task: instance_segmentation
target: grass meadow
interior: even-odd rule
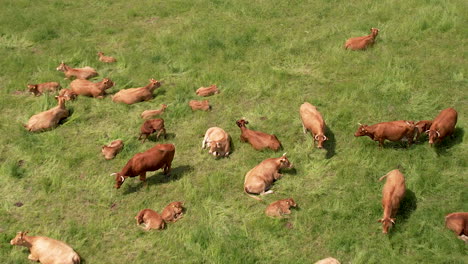
[[[311,263],[331,255],[344,263],[468,263],[468,246],[444,226],[444,216],[451,212],[468,211],[467,139],[468,135],[467,5],[465,1],[419,0],[347,1],[335,0],[251,1],[195,0],[191,1],[51,0],[2,0],[0,14],[0,241],[0,262],[7,264],[29,263],[27,249],[8,244],[18,231],[29,230],[31,235],[41,235],[65,241],[75,249],[87,264],[116,263]],[[13,92],[26,90],[27,83],[57,81],[67,88],[70,81],[55,69],[62,61],[73,67],[92,66],[101,74],[94,81],[109,76],[117,85],[108,91],[111,95],[121,89],[144,86],[151,77],[163,81],[153,100],[128,106],[111,102],[110,96],[100,99],[81,97],[67,105],[72,115],[56,129],[41,133],[29,133],[22,127],[32,115],[57,105],[52,95],[36,97]],[[367,137],[353,137],[358,122],[369,124],[402,119],[415,121],[434,118],[441,110],[453,106],[459,113],[455,136],[432,148],[425,142],[407,148],[400,144],[387,142],[383,149]],[[120,170],[132,156],[162,142],[175,143],[176,149],[171,177],[164,177],[161,171],[148,174],[148,186],[143,186],[137,178],[128,179],[119,191],[113,188],[115,178],[108,175]],[[284,177],[273,185],[274,194],[265,196],[261,203],[243,194],[244,175],[264,159],[279,156],[286,151],[296,169],[284,171]],[[377,220],[382,217],[380,176],[398,167],[406,176],[407,194],[397,216],[397,225],[385,236]],[[147,232],[136,226],[134,217],[141,209],[150,208],[159,212],[171,201],[184,201],[187,209],[185,217],[161,231]],[[303,135],[298,107],[305,101],[317,106],[329,128],[324,150],[314,149],[311,135]],[[234,122],[242,116],[249,120],[249,128],[277,135],[284,148],[283,152],[257,151],[239,140],[240,131]],[[141,143],[137,140],[143,110],[159,108],[162,103],[169,105],[164,117],[168,137]],[[229,158],[216,159],[200,148],[204,133],[210,126],[220,126],[232,136],[233,152]],[[271,201],[293,197],[300,207],[287,219],[269,219],[263,211]],[[208,98],[214,109],[210,112],[193,112],[188,106],[188,100],[197,99],[195,89],[217,83],[221,93]],[[380,29],[375,47],[363,52],[353,52],[342,49],[346,38],[367,35],[372,26]],[[106,161],[100,154],[101,146],[120,138],[126,146],[114,160]],[[96,59],[98,50],[117,58],[117,64],[103,64]]]

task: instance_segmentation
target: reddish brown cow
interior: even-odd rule
[[[281,148],[281,144],[275,135],[271,135],[263,132],[251,130],[244,125],[248,124],[248,121],[242,119],[235,122],[241,130],[240,140],[243,142],[249,142],[255,150],[261,150],[265,148],[269,148],[275,151],[277,151]]]
[[[109,56],[105,56],[103,52],[98,52],[97,54],[99,57],[99,61],[107,63],[113,63],[117,61],[114,57]]]
[[[143,87],[126,89],[121,90],[114,95],[112,99],[113,102],[119,102],[127,104],[132,104],[153,99],[153,93],[156,88],[160,87],[161,83],[158,81],[154,79],[150,79],[150,83],[147,85]]]
[[[358,50],[363,50],[371,46],[375,43],[375,38],[377,37],[379,30],[376,28],[370,28],[371,34],[366,36],[360,37],[351,38],[346,41],[345,45],[345,49]]]
[[[432,124],[432,120],[424,120],[417,122],[415,125],[415,140],[419,140],[419,139],[424,132],[430,129],[430,127]]]
[[[45,82],[47,83],[35,84],[29,84],[27,85],[28,89],[28,91],[32,93],[36,96],[40,96],[41,95],[45,92],[54,92],[58,91],[61,87],[60,83],[56,82]]]
[[[149,209],[142,209],[135,217],[138,226],[142,224],[142,222],[145,226],[144,228],[147,232],[151,229],[155,229],[160,230],[165,228],[165,223],[162,217],[156,211]]]
[[[277,201],[272,203],[266,208],[265,213],[267,216],[272,217],[281,217],[285,215],[291,214],[290,207],[296,207],[297,205],[293,198],[288,198],[286,199],[279,200]]]
[[[400,121],[383,122],[369,126],[367,125],[360,125],[354,136],[356,137],[365,136],[369,136],[373,140],[379,142],[379,146],[382,148],[385,140],[396,141],[408,141],[409,146],[413,143],[414,133],[414,123],[411,121],[400,120]]]
[[[304,134],[306,134],[308,129],[312,135],[314,139],[314,144],[316,140],[318,142],[317,146],[319,149],[323,148],[323,142],[329,139],[325,135],[325,123],[321,114],[316,108],[316,107],[305,101],[300,107],[300,114],[302,122]]]
[[[56,69],[57,71],[61,71],[65,73],[66,79],[71,79],[71,77],[75,77],[78,79],[89,79],[98,75],[98,73],[93,68],[86,66],[88,67],[80,68],[72,68],[64,63],[63,61]]]
[[[198,101],[194,100],[190,100],[189,103],[189,105],[193,111],[197,110],[201,110],[206,111],[211,110],[211,107],[208,100]]]
[[[183,202],[175,201],[177,202],[172,202],[165,207],[161,215],[165,222],[175,222],[182,218],[183,214],[183,210],[184,210],[183,206]]]
[[[438,116],[434,119],[430,129],[426,131],[429,137],[429,143],[431,146],[435,143],[441,142],[445,137],[453,135],[457,121],[457,111],[452,108],[448,108],[441,111]]]
[[[384,210],[383,218],[378,220],[378,222],[382,223],[383,229],[383,233],[387,234],[389,229],[395,222],[395,217],[401,201],[406,191],[404,175],[396,168],[380,178],[379,181],[382,181],[385,177],[387,179],[382,192],[382,206]]]
[[[127,163],[121,171],[117,173],[112,173],[111,176],[115,176],[115,188],[119,189],[125,180],[129,177],[134,177],[139,176],[140,180],[144,182],[146,181],[146,172],[151,171],[155,171],[162,168],[165,175],[169,173],[171,168],[171,164],[175,153],[175,146],[172,144],[157,144],[157,145],[143,152],[135,154]]]
[[[81,79],[77,79],[71,82],[70,85],[71,89],[74,93],[78,95],[89,96],[97,98],[103,98],[106,94],[105,90],[106,90],[114,86],[114,84],[110,79],[106,78],[105,77],[102,81],[98,82],[95,83],[90,81]]]
[[[468,212],[455,212],[457,213],[452,213],[447,215],[445,218],[445,223],[446,227],[455,232],[459,238],[463,240],[468,243]]]
[[[200,96],[204,96],[204,97],[219,93],[219,91],[216,85],[212,84],[214,85],[212,85],[208,87],[200,87],[200,88],[196,90],[196,94]]]
[[[157,118],[159,119],[154,119],[146,120],[142,125],[140,129],[140,135],[138,139],[139,140],[140,140],[142,136],[145,136],[142,143],[144,143],[149,136],[157,131],[159,131],[157,135],[157,139],[161,135],[159,134],[164,133],[164,136],[166,136],[166,131],[164,127],[164,120],[161,118]]]

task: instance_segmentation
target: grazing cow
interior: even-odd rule
[[[306,134],[308,129],[310,131],[314,139],[314,144],[316,140],[318,143],[317,147],[320,149],[323,148],[323,142],[329,139],[325,135],[325,123],[320,112],[316,108],[316,107],[305,101],[300,107],[300,114],[302,122],[303,130],[304,134]]]
[[[379,142],[379,146],[382,148],[385,140],[396,141],[408,141],[408,147],[413,143],[414,133],[414,123],[411,121],[400,120],[400,121],[383,122],[369,126],[367,125],[360,125],[358,129],[354,135],[355,137],[368,136],[373,140]]]
[[[132,104],[153,99],[153,92],[156,88],[160,87],[161,83],[158,81],[154,79],[150,79],[150,83],[147,85],[143,87],[126,89],[121,90],[114,95],[112,99],[113,102],[119,102],[127,104]]]
[[[81,260],[79,256],[70,246],[65,243],[61,241],[46,237],[42,236],[26,236],[27,232],[18,232],[15,238],[13,238],[10,242],[11,245],[15,245],[27,247],[30,252],[28,259],[45,264],[79,264]]]
[[[230,153],[230,138],[229,134],[222,129],[218,127],[211,127],[206,131],[205,136],[202,142],[202,149],[205,149],[205,147],[210,147],[209,153],[215,156],[222,156],[227,157]]]
[[[432,120],[424,120],[417,122],[415,125],[415,140],[419,140],[419,139],[424,132],[430,129],[430,127],[432,124]]]
[[[71,89],[74,93],[78,95],[89,96],[96,98],[103,98],[106,94],[105,90],[106,90],[114,86],[114,82],[107,78],[105,78],[101,81],[95,83],[90,81],[81,79],[77,79],[71,82],[70,85]]]
[[[99,57],[99,61],[107,63],[113,63],[117,61],[114,57],[109,56],[105,56],[103,52],[98,52],[97,54]]]
[[[297,205],[295,201],[291,198],[287,198],[289,199],[283,199],[272,203],[266,208],[265,213],[267,216],[272,217],[281,217],[285,215],[291,214],[290,207],[296,207]]]
[[[175,153],[175,146],[172,144],[157,144],[157,145],[149,149],[144,152],[135,154],[127,163],[121,171],[117,173],[112,173],[111,176],[115,176],[115,182],[116,180],[115,188],[119,189],[125,180],[129,177],[134,177],[139,176],[140,180],[144,182],[146,181],[146,172],[151,171],[155,171],[162,168],[165,175],[169,173],[171,168],[171,164]]]
[[[330,257],[323,259],[316,262],[313,264],[340,264],[340,263],[337,259]]]
[[[170,204],[165,207],[162,213],[162,217],[165,222],[175,222],[181,218],[182,218],[183,214],[183,210],[184,210],[182,202],[171,202]]]
[[[140,128],[140,135],[138,139],[139,140],[144,136],[145,136],[142,143],[144,143],[149,136],[157,131],[159,131],[157,135],[158,140],[160,135],[160,134],[164,132],[164,137],[166,137],[166,131],[164,125],[164,120],[161,118],[157,118],[159,119],[154,119],[146,120],[142,125]]]
[[[142,224],[142,222],[145,226],[144,228],[147,232],[151,229],[155,229],[160,230],[165,228],[165,223],[163,219],[156,211],[149,209],[142,209],[135,217],[138,226]]]
[[[282,176],[279,172],[280,169],[287,168],[292,168],[293,166],[286,157],[286,152],[281,157],[277,158],[270,158],[263,161],[255,167],[248,172],[245,177],[244,188],[244,192],[251,197],[258,200],[262,200],[258,197],[249,194],[258,194],[263,195],[273,193],[273,191],[269,189],[274,181],[278,180]]]
[[[98,75],[98,73],[92,68],[87,66],[83,68],[72,68],[64,63],[63,61],[56,69],[58,71],[63,71],[66,77],[65,79],[71,79],[71,77],[75,77],[78,79],[89,79]]]
[[[426,132],[429,137],[429,143],[432,147],[433,144],[441,142],[445,137],[453,135],[457,121],[457,111],[452,108],[448,108],[441,111],[438,116],[434,119],[432,124]]]
[[[114,158],[122,149],[124,145],[122,140],[115,140],[110,143],[110,144],[102,146],[102,154],[105,158],[106,160],[110,160]]]
[[[161,104],[161,108],[157,110],[146,110],[141,114],[141,118],[145,119],[149,119],[155,116],[160,115],[164,112],[167,107],[167,105],[165,104]]]
[[[70,89],[61,89],[59,92],[59,96],[61,96],[65,98],[65,101],[67,101],[76,99],[77,95]]]
[[[265,148],[269,148],[275,151],[277,151],[281,148],[281,144],[275,135],[272,135],[258,131],[248,129],[245,125],[249,122],[241,118],[241,120],[236,121],[237,126],[241,129],[240,141],[245,142],[249,142],[255,150],[261,150]]]
[[[380,178],[379,181],[382,181],[385,177],[387,179],[382,192],[382,206],[384,210],[383,218],[378,220],[378,222],[382,223],[383,229],[383,233],[387,234],[389,229],[395,222],[395,217],[401,201],[405,194],[406,189],[405,184],[405,179],[403,174],[396,168]]]
[[[206,111],[211,110],[211,105],[210,105],[208,100],[199,101],[195,100],[190,100],[189,103],[189,105],[193,111],[197,110],[201,110]]]
[[[69,116],[69,111],[65,107],[65,97],[59,96],[54,97],[58,100],[58,105],[55,107],[48,110],[32,116],[24,127],[29,131],[34,132],[42,131],[56,127],[61,120]]]
[[[445,219],[445,223],[446,227],[455,232],[459,238],[463,240],[468,243],[468,212],[455,212],[457,213],[453,213],[446,215]]]
[[[43,94],[45,92],[54,92],[58,91],[61,87],[60,83],[56,82],[45,82],[47,83],[35,84],[29,84],[27,85],[28,89],[28,92],[30,92],[34,94],[35,96],[39,96]]]
[[[198,96],[202,96],[204,97],[220,93],[216,85],[212,84],[214,85],[212,85],[208,87],[201,87],[195,91]]]
[[[379,33],[379,29],[375,28],[370,28],[371,34],[366,36],[360,37],[351,38],[346,41],[345,45],[345,49],[358,50],[364,50],[375,43],[375,39]]]

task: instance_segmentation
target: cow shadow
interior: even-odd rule
[[[146,141],[155,142],[161,142],[165,140],[171,140],[177,137],[175,133],[167,133],[164,135],[160,135],[159,139],[158,137],[157,139],[157,133],[152,133],[146,140]]]
[[[336,153],[336,140],[335,135],[331,129],[327,126],[326,127],[326,133],[325,133],[328,138],[328,139],[324,144],[324,150],[325,148],[327,152],[325,156],[325,159],[329,159],[333,157]]]
[[[464,133],[464,129],[459,127],[457,127],[454,132],[452,136],[446,137],[441,143],[435,144],[434,148],[437,154],[438,155],[442,155],[446,154],[448,149],[452,148],[454,146],[459,144],[463,142]]]

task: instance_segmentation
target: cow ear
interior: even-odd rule
[[[397,219],[394,218],[390,218],[390,221],[394,224],[395,224],[395,220]]]
[[[383,222],[383,219],[379,219],[380,220],[376,221],[380,223]]]

